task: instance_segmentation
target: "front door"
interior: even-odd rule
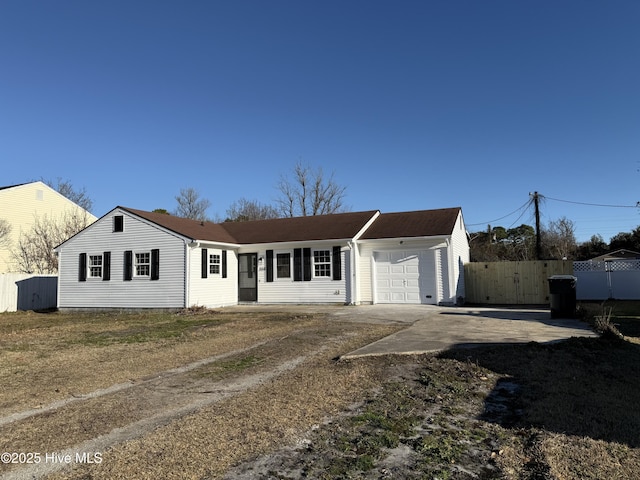
[[[251,253],[249,254],[239,254],[238,259],[239,273],[238,277],[239,287],[239,296],[238,300],[241,302],[253,302],[257,301],[257,253]]]

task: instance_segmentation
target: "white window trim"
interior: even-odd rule
[[[103,253],[98,253],[94,254],[88,253],[86,260],[86,270],[87,268],[86,279],[89,280],[102,280],[104,273],[104,257]],[[93,266],[91,260],[92,257],[100,257],[100,266],[99,264],[100,271],[100,276],[95,276],[91,274],[91,269]]]
[[[312,278],[320,280],[332,280],[333,268],[333,260],[332,256],[333,254],[331,248],[313,248],[311,252],[312,258],[311,266],[312,270]],[[328,275],[316,275],[316,271],[315,266],[316,266],[315,253],[320,251],[327,252],[329,254],[327,262],[319,262],[318,265],[328,265],[329,267]]]
[[[133,251],[133,278],[150,279],[151,275],[151,251],[150,250],[146,251]],[[138,265],[148,265],[148,274],[144,275],[138,274]],[[144,263],[138,264],[138,255],[144,255],[148,255],[148,263]]]
[[[281,250],[279,251],[274,251],[274,281],[285,282],[289,282],[293,281],[293,259],[294,255],[292,250]],[[278,255],[289,255],[289,277],[278,277]]]
[[[208,275],[221,276],[222,272],[222,255],[220,251],[214,251],[214,253],[208,253]],[[218,272],[216,273],[212,272],[212,266],[218,266]],[[217,257],[217,262],[213,262],[213,256]]]

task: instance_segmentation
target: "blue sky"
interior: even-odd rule
[[[213,204],[208,215],[223,218],[228,205],[242,196],[269,204],[278,195],[274,185],[300,160],[323,169],[348,189],[346,202],[352,210],[379,209],[384,212],[461,206],[470,231],[483,230],[488,222],[508,228],[533,221],[533,210],[518,210],[535,190],[548,198],[542,205],[543,223],[565,216],[575,222],[578,241],[599,233],[606,239],[640,225],[640,209],[580,205],[551,199],[602,205],[634,206],[640,196],[640,1],[388,1],[362,0],[282,1],[278,0],[190,1],[54,1],[6,0],[0,3],[0,184],[9,185],[39,179],[64,179],[87,191],[99,217],[117,205],[149,210],[175,207],[180,187],[194,187]]]

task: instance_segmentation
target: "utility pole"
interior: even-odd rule
[[[536,233],[536,241],[535,252],[537,260],[541,260],[541,240],[540,223],[539,200],[539,195],[537,191],[533,193],[533,198],[535,211]]]

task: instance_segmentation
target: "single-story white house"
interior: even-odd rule
[[[209,307],[233,305],[244,302],[271,303],[326,303],[359,304],[382,303],[455,304],[464,300],[463,264],[469,261],[469,245],[460,207],[385,214],[372,211],[242,222],[211,223],[122,207],[117,207],[56,248],[59,260],[58,307],[64,309],[115,308],[119,309]]]

